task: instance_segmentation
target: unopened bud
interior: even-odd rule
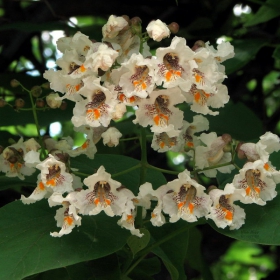
[[[130,19],[128,15],[122,15],[122,16],[129,24]]]
[[[19,98],[18,97],[15,101],[15,107],[18,108],[23,108],[25,104],[25,101],[23,99]]]
[[[141,27],[142,20],[138,17],[134,17],[130,19],[131,29],[132,27],[132,32],[135,34],[141,34],[142,32],[142,25]]]
[[[201,40],[199,40],[195,42],[192,48],[193,51],[195,51],[200,48],[205,47],[205,42]]]
[[[45,83],[40,86],[45,89],[50,89],[50,83],[48,82]]]
[[[46,97],[46,101],[49,107],[54,108],[52,109],[56,108],[59,108],[61,106],[62,102],[62,100],[58,99],[59,97],[60,96],[56,93],[52,93],[50,94]]]
[[[231,150],[231,145],[230,144],[226,144],[223,148],[223,152],[230,152]]]
[[[223,140],[226,144],[229,144],[232,140],[232,138],[230,134],[224,134],[221,136]]]
[[[63,100],[59,108],[62,110],[66,110],[67,106],[67,102]]]
[[[45,107],[45,101],[42,99],[37,99],[36,102],[36,107],[41,108]]]
[[[214,185],[212,185],[208,187],[207,190],[208,195],[212,190],[217,189],[219,189]]]
[[[180,27],[179,27],[178,23],[174,22],[173,22],[169,24],[168,27],[172,34],[176,34],[179,30]]]
[[[2,98],[0,98],[0,107],[4,107],[6,105],[6,101]]]
[[[69,161],[70,157],[68,153],[64,153],[58,150],[55,150],[51,151],[51,154],[58,160],[66,164]]]
[[[11,87],[13,87],[14,88],[20,85],[19,81],[18,81],[15,79],[13,79],[13,81],[12,79],[10,83]]]
[[[42,92],[42,88],[39,86],[33,86],[31,90],[31,93],[33,97],[39,97],[40,96]]]

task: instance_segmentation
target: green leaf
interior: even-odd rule
[[[245,224],[241,228],[237,230],[233,230],[217,228],[215,224],[209,219],[208,222],[215,230],[227,236],[240,240],[262,244],[269,245],[280,245],[280,233],[279,228],[280,222],[279,211],[280,199],[279,195],[271,201],[268,201],[266,205],[262,206],[254,204],[239,204],[245,211],[246,215]],[[278,190],[279,192],[279,185]]]
[[[0,276],[0,280],[8,280],[21,279],[27,276],[52,269],[66,266],[93,259],[97,259],[113,253],[117,251],[123,247],[129,235],[129,231],[122,229],[117,225],[117,217],[110,218],[103,213],[95,216],[83,216],[82,221],[82,226],[73,230],[73,232],[60,238],[52,238],[49,233],[58,229],[54,220],[55,210],[48,207],[46,200],[30,205],[23,205],[21,201],[16,201],[5,206],[0,209],[1,222],[0,227],[0,261],[1,265]]]
[[[162,259],[162,260],[170,274],[172,279],[173,280],[177,279],[180,280],[187,279],[184,270],[184,262],[188,246],[189,238],[188,229],[196,224],[192,223],[188,223],[182,220],[174,223],[165,224],[159,228],[150,225],[149,229],[151,236],[151,240],[155,240],[158,242],[162,239],[166,238],[169,234],[170,239],[159,246],[153,249],[152,252]],[[177,231],[181,233],[173,234]]]
[[[235,40],[231,42],[234,47],[235,56],[232,58],[224,62],[223,65],[225,66],[226,72],[228,75],[237,71],[242,68],[253,59],[258,52],[264,45],[268,43],[267,39],[254,39],[250,38],[250,39]]]
[[[98,168],[102,165],[105,167],[106,172],[112,174],[114,180],[121,182],[124,186],[128,188],[134,192],[134,194],[138,194],[139,190],[140,182],[140,168],[121,175],[113,176],[118,173],[123,172],[134,166],[138,165],[139,161],[132,158],[120,155],[100,154],[96,154],[94,160],[90,160],[90,159],[83,155],[71,159],[71,167],[78,168],[81,172],[86,173],[90,175],[96,172]],[[162,173],[148,168],[147,172],[146,181],[151,183],[155,189],[162,185],[166,184],[166,180]]]
[[[218,116],[207,116],[209,121],[210,125],[209,131],[215,131],[219,135],[226,133],[230,134],[233,138],[238,140],[247,141],[257,138],[263,134],[263,126],[261,121],[255,114],[255,113],[242,103],[239,102],[237,103],[230,102],[224,106],[226,107],[220,109],[219,112],[220,112]]]
[[[278,45],[275,49],[273,53],[272,57],[276,59],[280,59],[280,45]]]
[[[280,15],[280,5],[279,0],[267,0],[259,9],[252,18],[244,24],[245,27],[252,26],[256,25],[260,23],[266,22]]]
[[[128,238],[127,243],[131,250],[134,258],[135,254],[146,247],[150,240],[150,235],[149,231],[143,228],[144,229],[140,229],[140,232],[144,234],[141,238],[137,236],[133,235],[132,235]]]
[[[213,280],[213,277],[208,265],[205,262],[202,255],[201,246],[202,235],[200,231],[195,227],[193,227],[189,229],[189,242],[187,251],[186,256],[186,260],[190,267],[200,272],[203,280]]]
[[[0,176],[0,191],[11,188],[15,187],[30,186],[36,187],[38,172],[33,173],[31,176],[26,176],[24,180],[22,180],[17,177],[7,177],[4,172],[3,174],[1,171]]]
[[[137,274],[138,276],[140,273],[145,273],[150,276],[154,275],[160,272],[161,268],[161,263],[158,257],[153,257],[149,258],[143,259],[133,271],[131,274],[134,280]],[[144,279],[143,277],[142,279]]]
[[[94,260],[79,263],[74,265],[63,267],[64,268],[55,269],[44,272],[32,277],[28,277],[28,279],[37,280],[41,280],[58,279],[62,280],[77,279],[97,280],[110,279],[120,279],[120,272],[117,255],[113,254],[108,256]],[[110,267],[110,269],[107,268]]]

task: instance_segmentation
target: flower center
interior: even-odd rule
[[[195,205],[193,202],[196,197],[197,191],[195,187],[189,184],[183,184],[180,188],[180,189],[177,195],[175,195],[173,199],[176,201],[178,209],[181,211],[186,211],[192,214],[194,209]]]
[[[111,204],[114,200],[116,198],[111,191],[111,189],[110,184],[106,181],[98,181],[94,186],[93,191],[87,194],[86,198],[90,203],[94,203],[96,206],[100,204],[104,208],[111,205]]]

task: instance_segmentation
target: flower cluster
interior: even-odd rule
[[[222,42],[215,50],[210,44],[199,41],[191,48],[186,44],[186,39],[174,36],[169,47],[158,48],[152,57],[147,42],[149,37],[158,42],[169,36],[175,25],[168,26],[159,20],[150,22],[147,28],[147,32],[143,33],[139,18],[118,17],[112,15],[102,29],[103,38],[101,42],[94,42],[79,31],[72,37],[65,37],[58,40],[57,47],[63,54],[56,62],[60,70],[47,70],[43,76],[50,82],[51,89],[62,94],[55,93],[48,96],[47,102],[51,108],[59,107],[63,99],[68,99],[75,103],[72,120],[75,130],[86,135],[85,142],[79,147],[75,147],[71,136],[56,140],[49,138],[41,139],[42,148],[33,138],[27,141],[22,139],[4,149],[0,156],[0,170],[8,176],[22,179],[38,170],[37,186],[29,197],[22,195],[21,200],[25,205],[47,198],[50,207],[61,206],[57,211],[55,218],[60,231],[51,233],[54,238],[69,234],[75,226],[81,226],[82,215],[96,215],[103,211],[109,216],[119,216],[118,224],[140,238],[142,234],[134,224],[139,205],[144,219],[150,213],[149,219],[154,226],[162,226],[168,220],[172,223],[182,219],[188,222],[195,222],[202,217],[213,220],[219,228],[239,229],[245,223],[245,211],[233,202],[238,201],[247,204],[253,203],[264,205],[276,196],[276,186],[280,181],[280,172],[275,169],[269,160],[270,154],[280,150],[279,136],[266,132],[257,143],[242,143],[236,146],[229,133],[219,136],[214,132],[205,133],[209,130],[209,122],[205,115],[217,115],[219,111],[212,111],[224,106],[229,100],[226,86],[222,84],[226,77],[224,66],[220,63],[234,56],[233,46],[228,42]],[[148,182],[141,184],[137,195],[117,181],[112,179],[102,166],[93,174],[81,181],[71,166],[70,158],[85,154],[92,160],[97,150],[95,144],[102,139],[104,144],[110,147],[117,146],[122,135],[111,123],[125,117],[128,108],[136,113],[133,123],[145,127],[149,126],[153,135],[151,147],[158,152],[172,151],[185,153],[193,160],[194,171],[186,170],[178,174],[178,178],[156,189]],[[247,161],[234,178],[232,183],[228,183],[223,190],[216,188],[206,193],[205,188],[196,179],[202,173],[208,177],[215,178],[218,172],[229,173],[237,167],[234,160],[235,155]],[[178,107],[185,102],[193,112],[197,113],[191,123],[185,120],[184,112]],[[145,168],[150,164],[146,162],[141,168]]]
[[[222,108],[229,100],[227,89],[222,83],[226,76],[224,66],[220,63],[234,55],[233,46],[228,42],[221,43],[216,50],[208,43],[190,48],[184,38],[174,36],[169,47],[156,49],[156,56],[151,56],[147,43],[142,40],[138,30],[139,24],[136,20],[121,17],[111,16],[102,30],[103,34],[102,42],[93,42],[85,35],[79,32],[72,37],[66,37],[58,40],[57,47],[64,54],[56,62],[61,69],[56,71],[52,69],[45,72],[44,77],[50,81],[50,86],[53,90],[61,92],[64,96],[56,99],[69,99],[75,102],[72,120],[75,127],[79,128],[85,126],[93,128],[102,127],[107,128],[113,120],[121,119],[129,106],[136,109],[134,123],[144,127],[151,126],[151,130],[154,134],[152,147],[159,152],[164,152],[168,150],[179,151],[183,150],[186,143],[186,126],[183,112],[175,106],[184,102],[190,105],[190,109],[196,113],[218,115],[218,111],[212,111],[212,108]],[[166,24],[158,20],[150,23],[147,28],[148,35],[157,41],[169,36],[170,32]],[[208,121],[200,116],[200,121],[205,123]]]

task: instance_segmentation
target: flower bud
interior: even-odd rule
[[[122,15],[122,16],[129,24],[130,19],[128,15]]]
[[[18,110],[18,108],[23,108],[25,104],[25,101],[23,99],[19,98],[18,97],[15,101],[15,106]]]
[[[46,101],[49,107],[50,107],[54,109],[55,108],[59,108],[61,106],[62,102],[62,100],[58,99],[59,97],[58,93],[53,93],[49,94],[46,98]]]
[[[224,134],[221,136],[225,143],[228,144],[232,141],[232,138],[230,134]]]
[[[193,51],[195,51],[200,48],[205,47],[205,42],[201,40],[199,40],[195,42],[192,48]]]
[[[50,83],[48,82],[45,83],[40,86],[45,89],[50,89]]]
[[[39,86],[33,86],[31,90],[31,93],[33,97],[39,97],[40,96],[42,92],[42,88]]]
[[[36,107],[41,108],[45,107],[45,101],[42,99],[37,99],[36,102]]]
[[[6,101],[2,98],[0,98],[0,107],[4,107],[6,105]]]
[[[20,85],[19,81],[18,81],[15,79],[13,79],[13,81],[12,79],[10,83],[11,87],[13,87],[14,88]]]
[[[212,185],[208,187],[207,190],[208,195],[212,190],[217,189],[219,189],[214,185]]]
[[[130,22],[133,35],[134,34],[139,34],[139,36],[142,32],[142,25],[141,27],[142,20],[138,17],[134,17],[130,19]]]
[[[154,20],[149,23],[146,29],[149,35],[149,37],[158,42],[165,38],[170,36],[170,31],[166,24],[160,20],[158,19],[159,20]]]
[[[179,30],[179,26],[178,23],[174,22],[173,22],[169,24],[168,27],[172,34],[176,34]]]

